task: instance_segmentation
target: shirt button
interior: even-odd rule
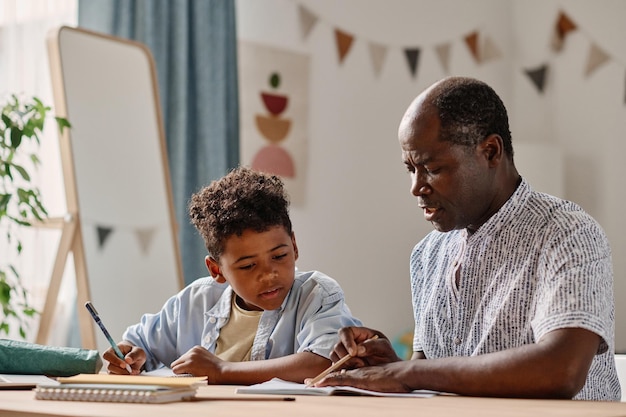
[[[209,319],[209,323],[214,324],[215,324],[217,320],[216,319],[215,317],[210,317]]]
[[[456,345],[460,345],[462,341],[461,340],[460,338],[456,337],[454,340],[454,344]]]

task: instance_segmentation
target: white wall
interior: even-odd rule
[[[563,155],[564,171],[564,197],[579,204],[600,222],[607,234],[612,247],[613,257],[616,304],[616,351],[626,352],[626,224],[621,210],[626,202],[624,197],[626,170],[623,159],[626,148],[626,91],[625,87],[626,63],[626,2],[619,0],[586,1],[582,0],[552,1],[532,0],[513,3],[516,56],[514,67],[531,66],[548,63],[550,67],[545,93],[541,95],[528,88],[528,81],[517,68],[513,79],[514,99],[512,105],[514,117],[513,132],[515,140],[558,145]],[[555,54],[549,47],[550,31],[558,10],[564,10],[580,29],[568,35],[562,52]],[[601,47],[610,57],[606,64],[587,77],[584,74],[591,44]]]
[[[626,61],[626,26],[621,21],[626,14],[626,1],[536,0],[522,2],[495,0],[454,1],[450,0],[237,0],[238,37],[311,55],[307,180],[304,203],[292,206],[292,216],[300,250],[299,269],[319,269],[338,279],[344,289],[353,312],[367,324],[394,336],[412,327],[408,264],[411,247],[430,230],[409,191],[409,179],[402,164],[396,135],[398,123],[410,101],[424,88],[446,75],[466,75],[483,79],[496,89],[509,109],[514,143],[558,145],[563,155],[564,177],[563,197],[576,201],[601,222],[613,245],[617,298],[626,300],[626,285],[621,281],[626,271],[624,227],[618,210],[623,204],[623,165],[620,160],[625,132],[624,78]],[[560,6],[586,30],[567,39],[564,51],[556,57],[549,47],[551,31]],[[503,57],[480,65],[474,62],[462,38],[474,29],[494,40]],[[618,63],[611,63],[586,80],[582,75],[589,36],[611,51]],[[540,95],[523,73],[523,68],[537,66],[545,61],[551,65],[545,93]],[[354,34],[354,45],[342,64],[338,62],[332,31],[336,27]],[[389,49],[380,77],[374,77],[366,44],[371,41],[386,45]],[[298,3],[313,11],[319,19],[306,41],[301,38],[298,17]],[[411,78],[401,49],[413,46],[422,48],[416,79]],[[626,306],[617,303],[617,349],[626,349]],[[434,46],[444,42],[451,43],[450,74],[445,73],[435,55]],[[530,168],[534,177],[541,178],[542,165]]]

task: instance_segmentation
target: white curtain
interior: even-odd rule
[[[77,0],[0,0],[0,103],[4,101],[13,94],[23,98],[38,97],[46,104],[53,107],[46,41],[49,31],[62,25],[77,26]],[[24,285],[30,292],[31,304],[42,310],[61,231],[48,229],[30,228],[23,232],[24,251],[18,258],[10,260],[20,271]],[[59,151],[57,131],[54,120],[50,119],[46,124],[38,154],[42,164],[33,176],[42,194],[43,202],[51,217],[63,217],[66,211],[64,186]],[[74,336],[69,334],[74,311],[75,291],[72,259],[69,259],[61,290],[53,332],[48,344],[65,346],[73,344]],[[36,318],[28,329],[27,341],[35,341],[39,322]],[[8,254],[0,238],[0,259],[9,256],[16,258],[16,254]],[[11,332],[10,338],[19,338],[17,332]]]

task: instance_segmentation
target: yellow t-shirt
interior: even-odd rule
[[[236,302],[237,296],[233,293],[230,318],[224,327],[220,330],[220,334],[216,344],[215,354],[222,360],[233,362],[239,362],[250,360],[252,345],[256,335],[260,319],[263,311],[250,311],[242,309]]]

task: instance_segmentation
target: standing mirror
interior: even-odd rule
[[[138,322],[143,313],[158,311],[166,299],[180,290],[184,283],[178,246],[170,180],[154,62],[148,49],[142,44],[77,28],[63,26],[49,35],[48,44],[56,114],[68,118],[72,127],[66,130],[60,140],[68,214],[66,218],[48,295],[42,314],[38,342],[46,339],[64,265],[70,252],[73,256],[77,282],[78,313],[83,348],[96,348],[102,352],[110,345],[95,326],[83,304],[90,299],[112,336],[117,342],[128,325]]]

